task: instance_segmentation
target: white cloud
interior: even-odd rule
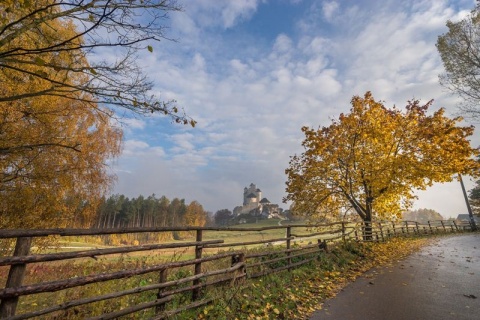
[[[339,4],[335,1],[326,1],[322,3],[322,7],[324,16],[327,21],[332,21],[334,17],[334,15],[338,12],[339,8]]]
[[[152,121],[131,123],[138,129],[144,129],[140,138],[136,129],[127,134],[124,156],[119,161],[118,168],[132,173],[119,172],[118,192],[129,194],[164,194],[171,197],[185,197],[188,201],[197,200],[211,211],[241,205],[243,188],[252,182],[259,186],[270,201],[279,203],[284,195],[285,179],[284,169],[288,166],[289,156],[302,151],[301,142],[303,138],[300,128],[305,124],[315,127],[327,125],[342,112],[349,111],[351,96],[371,90],[376,98],[385,100],[387,105],[404,105],[406,101],[415,97],[425,102],[435,97],[437,101],[435,106],[446,106],[452,109],[456,101],[440,88],[437,77],[442,68],[434,43],[438,35],[445,31],[445,21],[460,14],[441,1],[406,1],[400,6],[395,0],[372,4],[368,1],[342,6],[333,1],[309,8],[308,15],[297,21],[299,35],[279,33],[273,43],[251,43],[260,52],[238,46],[238,51],[227,55],[218,28],[230,28],[253,19],[260,1],[226,1],[200,0],[185,4],[186,10],[182,18],[174,18],[173,28],[182,27],[185,32],[179,43],[160,46],[147,58],[157,90],[166,99],[175,98],[199,124],[195,129],[175,126],[160,136],[157,143],[144,137],[149,133],[153,135]],[[444,196],[433,199],[421,194],[422,207],[436,201],[435,205],[443,203]],[[322,17],[327,18],[335,32],[325,32]],[[449,207],[448,212],[438,209],[444,215],[461,213]]]
[[[225,29],[234,26],[237,21],[241,19],[249,19],[256,10],[258,4],[258,0],[237,0],[233,1],[226,2],[227,5],[222,9],[222,18]],[[215,3],[218,5],[218,2]]]
[[[283,34],[281,34],[276,38],[275,43],[273,49],[274,52],[280,54],[284,53],[288,53],[292,48],[292,43],[291,39],[287,36]]]
[[[193,150],[194,150],[194,145],[192,140],[194,139],[193,135],[190,133],[184,133],[182,134],[177,134],[173,135],[171,139],[175,143],[178,150],[184,152],[182,151],[189,152]]]
[[[133,139],[132,139],[124,141],[124,145],[125,149],[124,152],[131,153],[132,153],[139,150],[143,150],[149,147],[149,146],[146,142]]]
[[[164,149],[158,146],[151,147],[147,142],[139,140],[133,139],[129,139],[124,142],[123,156],[128,157],[141,157],[151,155],[158,157],[163,157],[165,154]]]
[[[127,129],[144,129],[146,125],[146,121],[141,119],[133,118],[128,118],[126,119],[122,119],[122,123],[125,124],[124,128]]]
[[[185,31],[194,31],[193,25],[196,24],[196,28],[201,28],[217,26],[218,25],[225,29],[233,27],[240,21],[247,20],[252,17],[262,0],[242,0],[228,1],[206,0],[189,1],[185,6],[185,10],[187,15],[180,18],[175,17],[174,20],[173,27],[182,28],[186,28]]]
[[[196,53],[193,58],[192,63],[192,69],[195,71],[204,73],[206,65],[205,60],[200,53]]]

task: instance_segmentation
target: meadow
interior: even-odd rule
[[[182,314],[190,315],[201,309],[204,316],[217,314],[219,320],[226,308],[215,309],[226,298],[232,306],[252,295],[260,301],[268,301],[262,310],[291,316],[294,309],[291,304],[273,308],[274,297],[282,302],[283,297],[274,295],[275,286],[285,287],[287,280],[303,286],[302,277],[307,277],[304,283],[311,283],[308,277],[316,274],[315,282],[324,277],[329,285],[320,284],[328,291],[336,286],[329,278],[348,278],[349,272],[355,274],[361,265],[369,265],[380,257],[390,255],[374,247],[388,245],[380,243],[362,243],[346,240],[346,233],[339,233],[338,224],[324,225],[321,229],[300,224],[286,228],[279,226],[280,220],[266,220],[256,224],[235,225],[226,229],[208,228],[201,232],[201,253],[198,257],[198,245],[193,245],[198,238],[198,233],[181,230],[177,235],[182,235],[181,239],[165,241],[169,248],[118,254],[100,255],[67,260],[32,263],[27,264],[23,286],[33,287],[40,283],[53,284],[63,280],[72,281],[106,277],[112,274],[136,271],[120,278],[103,280],[45,292],[20,296],[16,319],[23,319],[22,314],[36,315],[41,308],[52,312],[43,314],[42,318],[55,319],[108,318],[103,315],[130,309],[134,306],[152,306],[135,313],[135,317],[148,319],[160,314],[182,320]],[[101,244],[111,241],[111,235],[93,236],[93,241],[86,236],[55,237],[56,245],[33,247],[36,251],[41,250],[45,255],[75,251],[81,253],[87,250],[129,248],[128,241],[132,241],[137,247],[148,246],[138,242],[142,237],[120,234],[115,234],[119,239],[128,243],[118,246]],[[192,299],[195,284],[200,286],[197,292],[206,304],[195,311],[184,310],[178,315],[173,316],[185,306],[201,302]],[[254,305],[237,304],[237,312],[248,312],[248,316],[260,313],[251,311]],[[271,289],[271,293],[258,298],[252,288],[258,288],[259,292]],[[410,240],[408,239],[389,240],[400,248]],[[240,254],[249,261],[245,264],[232,261]],[[7,279],[7,267],[0,268],[0,279]],[[418,226],[403,235],[420,235]],[[317,246],[329,236],[328,249]],[[167,303],[158,305],[160,297],[171,296]],[[246,273],[239,276],[233,265],[243,268]],[[171,245],[189,245],[184,248],[172,248]],[[109,297],[108,301],[97,297]],[[352,227],[344,223],[345,229]]]

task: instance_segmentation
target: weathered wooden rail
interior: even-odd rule
[[[35,317],[63,317],[74,314],[82,307],[126,297],[137,297],[144,294],[144,298],[119,308],[103,308],[101,312],[87,314],[90,319],[112,319],[133,314],[137,317],[161,319],[183,311],[210,303],[211,299],[202,294],[206,288],[239,281],[246,278],[255,278],[284,270],[291,270],[314,260],[333,243],[344,241],[383,241],[391,237],[466,231],[470,229],[469,225],[460,225],[452,221],[432,221],[424,225],[409,221],[399,222],[376,222],[369,225],[342,222],[311,225],[282,225],[257,228],[222,228],[200,227],[156,228],[78,229],[7,230],[0,230],[0,239],[17,239],[14,251],[7,254],[8,248],[2,248],[0,259],[0,274],[3,278],[0,283],[5,286],[0,290],[0,319],[27,319]],[[30,253],[36,238],[55,236],[65,237],[78,236],[82,237],[140,233],[183,232],[194,232],[196,241],[146,244],[55,253],[35,254]],[[61,279],[61,273],[55,280],[35,282],[31,279],[24,281],[30,266],[64,263],[71,261],[84,261],[89,258],[98,259],[128,254],[154,255],[159,258],[170,257],[172,251],[187,250],[192,257],[182,261],[155,261],[147,265],[142,265],[123,270],[100,270],[89,274]],[[32,299],[41,294],[79,290],[85,286],[119,280],[125,282],[129,279],[145,276],[158,278],[154,283],[144,283],[121,288],[112,292],[96,294],[65,301],[50,301],[49,305],[18,313],[17,307],[20,299],[28,296]],[[253,232],[262,233],[262,240],[226,243],[223,239],[207,239],[204,234],[219,231],[232,233]],[[284,236],[265,236],[263,232],[282,229]],[[182,296],[185,301],[168,309],[168,304]],[[180,270],[190,270],[176,277],[170,277],[178,274]],[[365,237],[366,229],[369,236]]]

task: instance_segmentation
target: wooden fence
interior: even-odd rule
[[[36,317],[58,318],[73,317],[78,313],[89,319],[112,319],[129,315],[139,318],[160,319],[213,302],[204,292],[206,288],[235,283],[244,279],[261,277],[274,272],[293,269],[317,259],[319,255],[329,247],[343,241],[383,241],[391,237],[466,231],[470,229],[470,225],[460,225],[452,221],[432,221],[422,225],[411,221],[398,222],[376,222],[366,226],[361,223],[340,222],[327,224],[305,225],[282,225],[257,228],[223,228],[201,227],[158,228],[76,229],[8,230],[0,230],[0,239],[17,239],[13,253],[5,254],[7,247],[0,256],[0,273],[5,279],[1,281],[4,286],[0,291],[0,319],[26,319]],[[31,254],[36,239],[47,237],[106,237],[110,235],[172,233],[173,232],[187,232],[195,234],[195,241],[182,241],[101,248],[95,248],[57,253]],[[70,261],[81,263],[116,257],[127,255],[156,256],[152,263],[146,263],[116,270],[103,270],[99,268],[88,274],[76,275],[61,279],[62,274],[54,275],[54,280],[34,282],[30,279],[25,279],[26,274],[35,274],[34,266],[56,265]],[[69,292],[82,291],[88,286],[119,280],[121,289],[65,299]],[[254,234],[261,234],[260,240],[225,243],[224,239],[210,239],[204,235],[220,233],[236,233],[250,238]],[[32,309],[18,308],[20,298],[33,300],[47,299],[48,304]],[[130,296],[128,305],[116,305],[113,300]],[[89,311],[81,311],[90,305],[101,304],[105,306]],[[177,259],[175,252],[183,251],[187,260]],[[65,300],[51,301],[49,297],[61,297],[63,291]],[[127,279],[140,279],[127,287]],[[369,230],[372,236],[364,237],[365,230]]]

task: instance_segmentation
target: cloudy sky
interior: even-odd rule
[[[154,51],[141,57],[141,61],[155,85],[155,90],[164,99],[175,99],[198,124],[196,128],[171,124],[168,118],[156,117],[130,119],[126,121],[124,151],[112,168],[119,178],[112,192],[133,196],[154,194],[199,201],[206,210],[232,209],[243,202],[243,188],[254,182],[271,202],[281,204],[284,191],[289,157],[302,152],[301,144],[303,137],[300,128],[305,125],[315,127],[326,126],[341,113],[349,111],[352,95],[362,95],[369,89],[377,100],[384,100],[387,106],[404,106],[407,100],[415,98],[425,102],[435,98],[434,108],[444,107],[453,115],[459,102],[438,84],[438,76],[443,70],[435,45],[438,36],[446,31],[445,21],[461,19],[474,5],[474,0],[443,1],[435,0],[374,1],[370,0],[317,1],[313,0],[179,0],[185,11],[170,14],[167,36],[177,40],[152,43]],[[436,185],[426,192],[421,192],[414,207],[434,209],[446,217],[466,212],[459,183]],[[480,139],[474,138],[473,144],[480,144]]]

